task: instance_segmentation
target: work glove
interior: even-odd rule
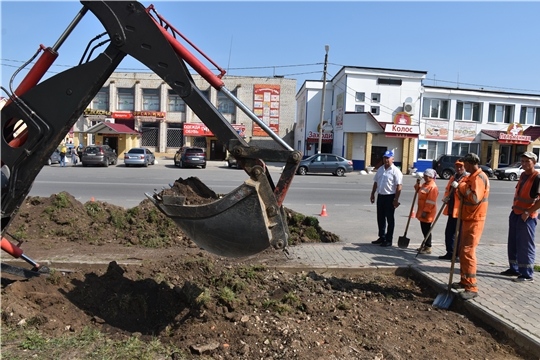
[[[421,218],[426,218],[427,217],[427,213],[426,212],[422,212],[421,214]]]
[[[455,190],[459,185],[459,183],[457,181],[453,181],[451,184],[451,185]]]
[[[442,199],[444,200],[441,200],[445,203],[447,203],[450,199],[450,197],[448,196]]]

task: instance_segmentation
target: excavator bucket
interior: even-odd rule
[[[192,241],[205,250],[216,255],[227,257],[242,257],[254,255],[271,246],[277,249],[285,249],[289,236],[283,209],[277,206],[274,196],[270,191],[269,195],[264,189],[264,184],[250,178],[232,192],[213,202],[202,205],[184,205],[186,201],[186,196],[164,193],[151,195],[147,193],[146,195],[164,214],[172,219]]]

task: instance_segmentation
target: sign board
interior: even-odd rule
[[[113,112],[112,115],[113,118],[118,119],[133,119],[133,112]]]
[[[260,84],[254,84],[254,96],[253,111],[256,116],[275,133],[279,134],[280,103],[280,85]],[[253,128],[252,130],[253,136],[270,136],[259,126],[253,123]]]
[[[408,125],[390,124],[386,124],[385,129],[385,135],[388,137],[412,138],[417,138],[419,134],[419,126],[415,125]]]
[[[508,126],[506,133],[500,133],[498,140],[499,143],[528,145],[531,141],[531,136],[527,136],[523,135],[523,128],[521,124],[517,123],[513,123]]]
[[[412,123],[412,119],[410,115],[408,113],[404,112],[398,112],[394,117],[393,122],[394,124],[407,125],[411,125]]]
[[[184,123],[183,128],[183,132],[184,136],[204,136],[213,137],[214,135],[206,125],[202,123]],[[232,126],[237,132],[241,137],[245,137],[245,125],[239,124],[231,124]]]
[[[308,133],[307,142],[311,143],[320,141],[319,140],[319,132],[313,131],[309,131]],[[327,133],[323,132],[322,137],[322,142],[325,143],[332,143],[333,141],[333,133],[331,132]]]

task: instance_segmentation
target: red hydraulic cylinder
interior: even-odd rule
[[[34,87],[38,83],[54,62],[58,56],[58,52],[57,52],[50,47],[46,48],[44,45],[40,45],[41,49],[44,51],[36,63],[28,73],[19,85],[15,92],[16,96],[20,96],[30,89]]]
[[[6,239],[2,237],[1,242],[1,249],[5,251],[11,255],[15,258],[20,258],[24,251],[17,246],[16,246]]]

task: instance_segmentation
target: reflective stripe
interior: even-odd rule
[[[463,277],[468,278],[476,278],[476,274],[463,274]]]
[[[464,200],[463,205],[466,206],[476,206],[481,203],[489,201],[487,200],[489,199],[485,198],[481,201],[476,203],[466,202]]]
[[[436,202],[431,200],[426,200],[426,203],[432,204],[436,204]]]

